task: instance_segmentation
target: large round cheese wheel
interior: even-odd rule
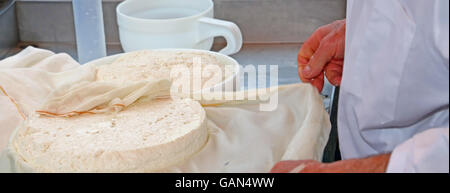
[[[36,116],[32,117],[20,128],[16,131],[11,143],[18,160],[28,167],[38,172],[155,172],[181,162],[200,150],[206,142],[208,137],[205,119],[205,112],[199,103],[190,99],[158,99],[148,100],[144,98],[120,112],[105,114],[89,114],[67,118],[57,117]]]

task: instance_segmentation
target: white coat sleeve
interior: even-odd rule
[[[438,128],[436,129],[430,129],[417,134],[410,139],[396,147],[393,151],[388,165],[387,172],[393,173],[414,172],[444,172],[449,173],[449,128]],[[433,31],[435,44],[448,66],[449,54],[448,56],[449,50],[449,1],[445,0],[441,0],[436,2],[435,6]]]
[[[436,2],[435,6],[434,19],[433,17],[434,22],[433,26],[434,36],[434,42],[438,50],[440,51],[443,58],[446,59],[448,66],[449,54],[449,1],[447,0],[441,0]]]
[[[388,173],[449,173],[449,128],[437,128],[435,129],[430,129],[416,135],[412,138],[401,144],[394,149],[391,155],[387,170]]]

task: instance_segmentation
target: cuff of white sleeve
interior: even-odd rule
[[[386,172],[391,173],[429,172],[438,173],[448,173],[449,169],[449,145],[448,128],[438,128],[434,129],[429,129],[421,133],[417,134],[410,139],[401,144],[395,148],[391,155]]]
[[[389,173],[411,173],[415,172],[410,165],[412,159],[410,156],[411,154],[409,153],[412,145],[412,140],[409,140],[396,147],[394,150],[391,154],[390,158],[386,172]]]

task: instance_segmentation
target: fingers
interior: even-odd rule
[[[305,67],[301,66],[298,66],[298,74],[300,78],[303,83],[309,83],[313,80],[311,79],[305,78],[302,74],[303,68]]]
[[[281,161],[283,162],[279,162],[276,164],[274,166],[271,170],[270,172],[273,173],[288,173],[293,169],[297,167],[297,166],[301,164],[301,161]]]
[[[303,69],[307,66],[310,61],[311,58],[319,47],[323,39],[334,29],[333,24],[329,24],[319,28],[312,34],[310,38],[308,38],[302,46],[298,54],[297,58],[298,64],[298,68],[299,76],[303,83],[304,82],[310,82],[313,77],[307,77],[302,73]]]
[[[301,75],[301,71],[304,69],[301,67],[299,67],[298,70],[299,76],[302,82],[305,83],[309,83],[313,85],[314,87],[318,89],[319,93],[322,92],[324,85],[324,73],[322,73],[318,76],[314,78],[310,79],[305,78]]]
[[[321,93],[323,89],[324,85],[324,73],[321,73],[320,75],[313,79],[312,79],[310,83],[316,88],[317,88],[319,93]]]
[[[312,78],[317,76],[321,73],[322,73],[327,63],[333,58],[335,54],[334,47],[332,42],[326,38],[322,42],[314,54],[310,59],[308,64],[303,68],[302,75],[306,78]]]
[[[310,83],[321,92],[324,85],[324,75],[326,74],[328,80],[334,85],[340,85],[345,46],[345,20],[340,20],[319,28],[312,35],[304,44],[300,50],[297,57],[298,65],[298,73],[302,82],[306,83]]]
[[[333,30],[333,28],[332,24],[328,24],[317,29],[311,36],[311,37],[306,40],[300,50],[298,56],[298,65],[301,66],[306,66],[309,62],[310,59],[314,54],[320,45],[321,42],[323,38]]]
[[[340,74],[335,71],[327,71],[326,73],[327,79],[332,85],[336,86],[340,86],[342,78],[341,74]]]
[[[328,80],[331,84],[335,86],[339,86],[341,82],[342,78],[342,73],[343,69],[342,67],[343,61],[341,60],[339,61],[330,61],[327,65],[325,69],[325,73]]]
[[[274,166],[271,170],[270,172],[273,173],[287,173],[296,172],[300,172],[302,168],[300,167],[298,166],[311,164],[314,163],[318,162],[317,161],[311,160],[299,160],[297,161],[283,161],[279,162],[276,164]]]
[[[318,162],[311,162],[306,165],[305,165],[301,171],[298,172],[300,173],[326,173],[328,172],[326,168],[329,165]],[[331,170],[330,172],[332,172]]]

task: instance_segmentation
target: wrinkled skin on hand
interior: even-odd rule
[[[322,163],[312,160],[289,161],[285,161],[279,162],[272,168],[271,173],[290,173],[294,172],[305,173],[385,173],[390,158],[390,154],[383,154],[375,156],[361,159],[355,159],[339,161],[332,163]]]
[[[339,86],[341,82],[343,69],[345,46],[345,42],[346,20],[339,20],[329,24],[318,28],[312,35],[303,45],[298,54],[298,73],[302,82],[310,83],[314,86],[321,92],[324,85],[324,76],[326,76],[329,82],[335,86]]]

